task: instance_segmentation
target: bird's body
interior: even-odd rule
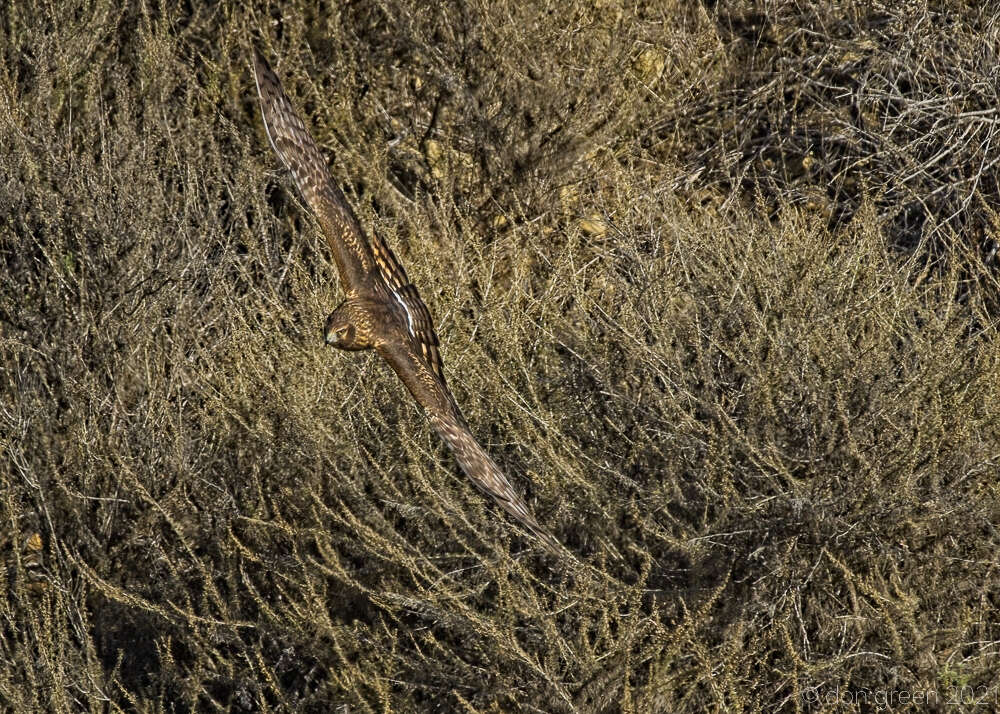
[[[430,313],[396,257],[377,233],[368,240],[344,195],[333,180],[317,145],[295,112],[278,79],[263,58],[254,51],[254,72],[263,117],[269,141],[283,163],[288,167],[307,204],[314,211],[330,245],[347,298],[328,317],[325,329],[326,343],[344,350],[373,349],[390,365],[426,413],[434,429],[455,454],[463,471],[550,550],[559,551],[558,542],[540,526],[494,461],[476,441],[446,384],[437,336]]]

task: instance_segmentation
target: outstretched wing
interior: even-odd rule
[[[490,456],[475,439],[445,384],[418,354],[411,340],[402,339],[377,346],[377,351],[389,363],[417,401],[425,410],[434,429],[454,453],[457,461],[468,477],[495,500],[500,506],[516,519],[549,550],[556,554],[561,550],[558,542],[537,522],[525,503]]]
[[[358,221],[340,189],[332,179],[327,165],[318,147],[289,101],[278,78],[258,51],[254,48],[254,68],[256,84],[266,131],[272,147],[289,170],[304,199],[316,215],[332,249],[345,292],[351,295],[370,291],[373,286],[374,257]]]

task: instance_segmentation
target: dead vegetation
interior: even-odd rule
[[[0,709],[16,711],[866,711],[878,692],[919,694],[937,710],[990,711],[997,697],[1000,354],[995,345],[996,13],[963,3],[745,2],[664,3],[656,13],[614,3],[357,3],[323,8],[127,6],[101,1],[9,6],[0,15],[0,371]],[[535,551],[461,475],[393,375],[375,358],[324,351],[319,328],[340,295],[325,244],[265,142],[245,49],[252,39],[274,60],[366,225],[387,235],[437,319],[448,378],[474,429],[547,525],[588,566],[579,570]]]

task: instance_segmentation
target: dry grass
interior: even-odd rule
[[[316,8],[267,6],[189,10],[99,1],[5,7],[0,52],[0,564],[0,709],[15,711],[860,711],[896,692],[896,710],[926,711],[921,693],[941,710],[990,711],[999,696],[1000,363],[995,323],[996,90],[996,15],[957,3],[909,3],[867,14],[860,2],[668,3],[645,15],[616,2],[445,4],[431,10],[415,0]],[[324,242],[267,145],[255,103],[246,49],[252,38],[275,62],[366,225],[385,233],[437,318],[448,376],[475,431],[583,568],[542,555],[465,480],[391,372],[373,356],[325,351],[319,328],[340,294]],[[849,122],[838,100],[865,105]]]

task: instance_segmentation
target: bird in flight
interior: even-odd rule
[[[368,240],[347,200],[331,175],[322,154],[282,88],[281,83],[264,58],[254,48],[254,68],[256,85],[266,132],[273,149],[290,172],[307,205],[314,212],[332,250],[346,298],[326,319],[325,342],[342,350],[375,350],[393,369],[428,416],[434,429],[452,451],[464,473],[551,551],[559,552],[558,542],[541,527],[499,467],[476,440],[446,384],[438,342],[431,315],[394,254],[374,231]]]

